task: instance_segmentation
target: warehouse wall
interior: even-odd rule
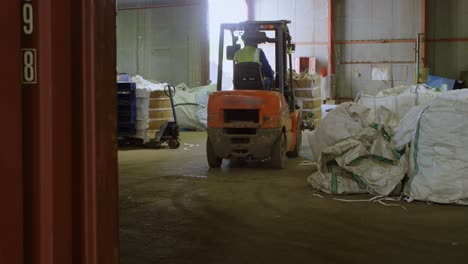
[[[334,40],[335,44],[335,68],[337,79],[337,97],[353,97],[358,90],[370,94],[375,94],[388,87],[413,83],[416,69],[414,51],[415,40],[418,33],[422,31],[421,18],[421,0],[334,0],[335,16]],[[319,65],[318,69],[328,64],[328,30],[327,26],[328,12],[328,0],[296,0],[292,1],[284,0],[256,0],[254,7],[255,20],[278,19],[288,19],[292,21],[291,30],[294,41],[298,44],[295,56],[314,56],[318,58]],[[372,81],[371,71],[373,62],[387,62],[391,73],[388,81]],[[346,42],[354,40],[392,40],[391,43],[380,43],[350,44]],[[397,61],[405,63],[388,63]]]
[[[255,20],[292,20],[290,28],[293,40],[296,44],[296,51],[293,57],[306,57],[313,56],[318,58],[318,72],[321,67],[327,67],[328,63],[328,24],[327,20],[328,12],[328,0],[254,0],[254,16]],[[266,54],[268,58],[274,58],[274,53],[272,48],[264,48]]]
[[[430,69],[432,74],[458,80],[461,71],[468,71],[468,42],[466,41],[468,38],[468,1],[464,0],[447,0],[443,1],[429,0],[428,5],[429,10],[428,15],[429,20],[428,27],[428,37],[435,40],[428,43],[428,60]],[[440,39],[465,39],[465,41],[443,41]]]
[[[358,90],[367,94],[376,94],[381,90],[394,86],[413,84],[416,67],[415,63],[393,63],[387,64],[391,71],[389,81],[380,81],[372,80],[371,72],[372,64],[380,62],[414,61],[414,42],[408,41],[416,38],[418,33],[422,31],[421,18],[421,0],[335,0],[335,42],[343,41],[347,44],[336,45],[336,55],[337,93],[339,97],[353,97]],[[346,43],[350,40],[398,40],[387,43],[377,43],[369,42],[362,44]]]
[[[139,13],[139,11],[128,10],[130,11],[121,11],[117,12],[117,63],[118,71],[133,74],[138,74],[137,58],[138,50],[137,46],[138,40],[138,21],[137,17]]]
[[[190,86],[199,86],[207,80],[202,80],[203,70],[204,51],[206,43],[206,8],[203,4],[204,1],[200,0],[196,4],[176,6],[170,6],[158,8],[119,10],[117,14],[117,64],[119,72],[124,72],[141,75],[146,79],[177,84],[183,82]]]

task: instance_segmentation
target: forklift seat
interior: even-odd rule
[[[235,64],[234,69],[234,90],[265,90],[264,78],[263,74],[263,70],[261,65],[255,62],[244,62]]]

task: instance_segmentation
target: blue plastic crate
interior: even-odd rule
[[[134,92],[136,89],[136,83],[128,82],[117,82],[117,85],[118,93],[125,93]]]
[[[122,106],[118,106],[118,118],[123,117],[129,117],[131,121],[136,121],[136,107]]]
[[[136,135],[136,129],[134,128],[118,128],[118,135],[121,136],[132,136]]]
[[[136,93],[135,95],[136,87],[136,83],[121,82],[117,82],[117,98],[118,102],[117,104],[118,126],[118,132],[119,136],[130,136],[136,134],[136,126],[135,128],[136,120],[136,114],[137,110],[136,103]]]

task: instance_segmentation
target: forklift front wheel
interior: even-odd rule
[[[216,157],[214,152],[212,144],[209,138],[207,138],[207,144],[206,142],[207,150],[207,157],[208,163],[210,168],[218,168],[221,166],[222,162],[222,158]]]
[[[168,145],[170,149],[176,149],[180,146],[180,142],[176,139],[171,139],[168,141]]]
[[[286,137],[284,133],[283,133],[273,146],[273,148],[271,158],[271,164],[274,169],[284,169],[286,164]]]

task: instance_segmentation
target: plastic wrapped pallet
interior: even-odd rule
[[[162,91],[167,84],[168,83],[162,83],[146,80],[141,76],[139,75],[137,75],[132,78],[132,81],[136,83],[136,87],[142,89],[146,89],[152,91]]]
[[[137,106],[136,121],[136,133],[135,137],[143,140],[144,144],[149,141],[147,134],[149,114],[149,104],[150,90],[145,88],[136,88],[136,102]]]
[[[164,88],[168,83],[162,83],[146,80],[141,76],[137,75],[132,78],[132,81],[136,83],[137,91],[136,90],[137,103],[137,119],[136,126],[137,130],[136,137],[142,139],[145,143],[154,138],[155,133],[159,130],[161,125],[172,118],[172,113],[169,98],[164,93]],[[170,116],[166,113],[171,112]]]
[[[150,139],[150,136],[149,138],[147,131],[148,133],[148,129],[144,128],[146,129],[137,129],[136,132],[137,130],[135,137],[143,140],[143,143],[147,143]]]
[[[319,75],[315,74],[310,74],[304,73],[298,74],[294,73],[293,78],[294,90],[296,98],[296,103],[299,107],[302,115],[305,128],[311,129],[318,126],[321,120],[321,107],[322,101],[321,89],[320,85],[321,79]]]

